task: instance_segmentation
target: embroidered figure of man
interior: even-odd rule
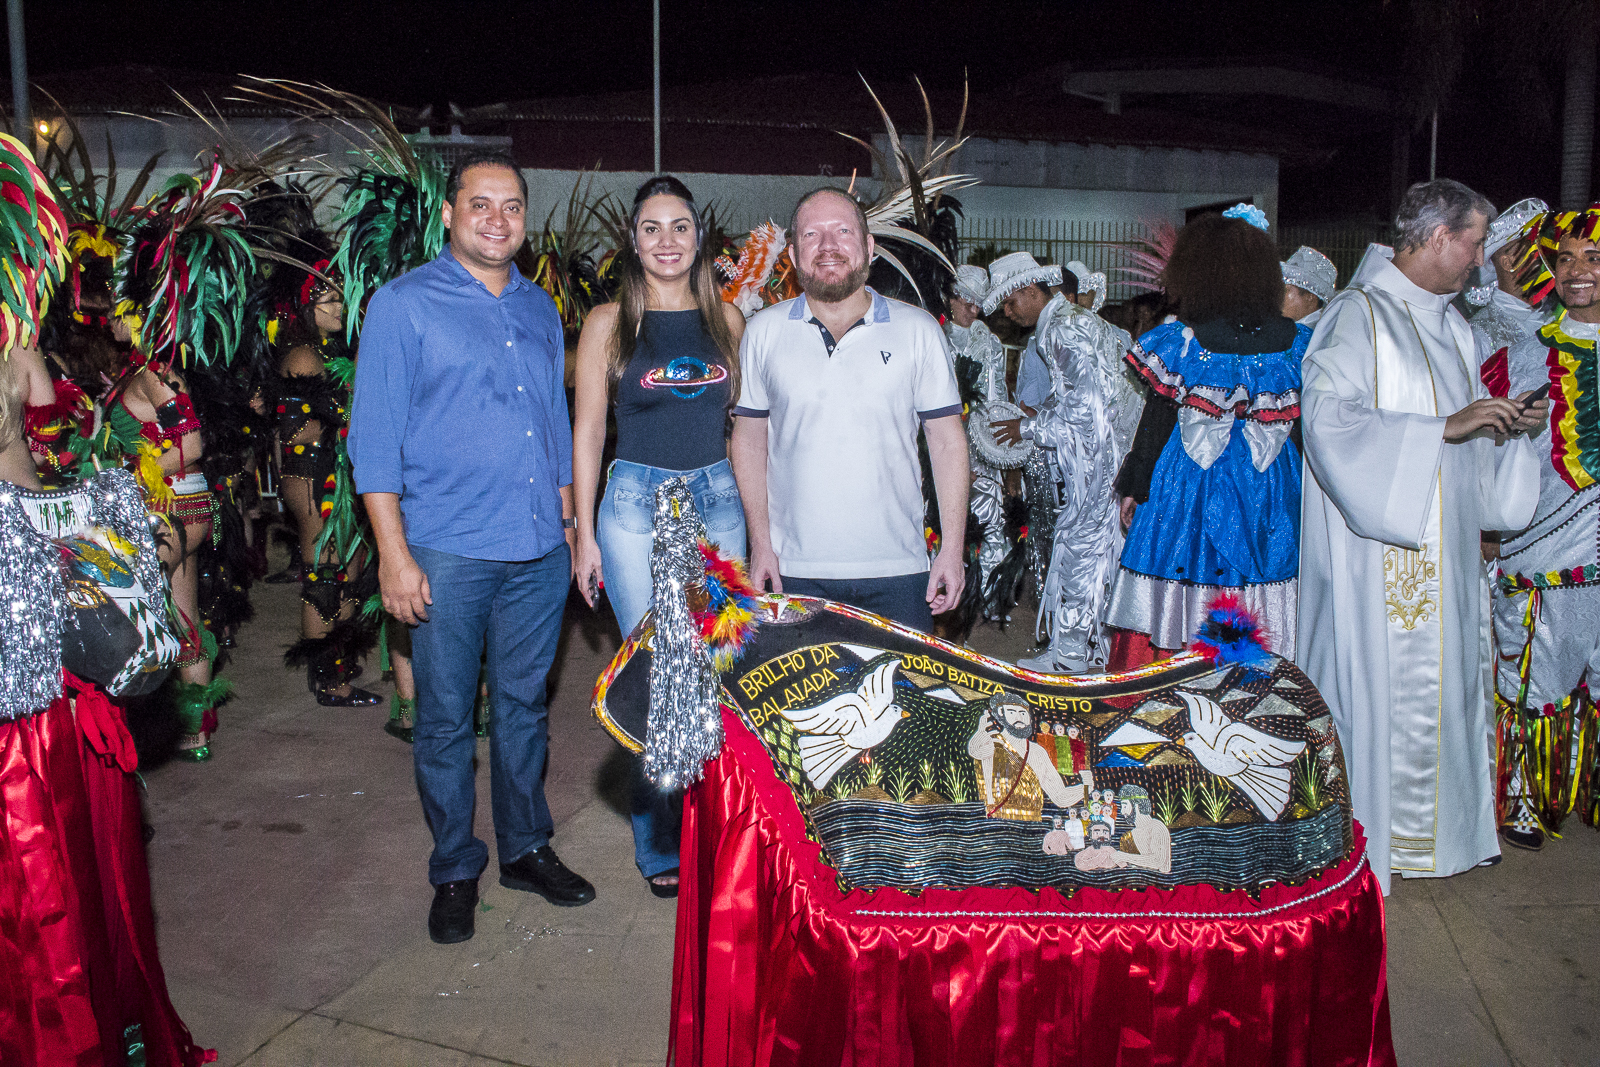
[[[1119,819],[1125,824],[1131,824],[1131,829],[1116,838],[1114,824],[1099,820],[1091,824],[1091,846],[1078,853],[1074,864],[1081,870],[1090,870],[1135,867],[1169,874],[1172,866],[1172,844],[1170,830],[1153,815],[1148,791],[1141,785],[1127,784],[1117,792],[1115,814],[1107,813],[1101,819]]]
[[[1064,809],[1083,800],[1086,788],[1081,784],[1068,787],[1045,749],[1033,740],[1036,729],[1032,707],[1016,695],[1001,692],[990,699],[989,708],[969,740],[968,751],[977,763],[977,778],[983,790],[987,814],[991,817],[1033,822],[1040,819],[1046,796],[1056,807]]]

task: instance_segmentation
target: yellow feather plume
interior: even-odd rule
[[[160,453],[148,442],[141,439],[138,446],[138,454],[134,470],[135,477],[143,489],[147,505],[153,511],[166,511],[173,503],[176,495],[166,482],[164,473],[160,465]]]

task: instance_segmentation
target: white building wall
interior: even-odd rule
[[[1187,208],[1249,198],[1276,221],[1278,163],[1274,157],[1255,153],[1074,144],[971,138],[955,155],[952,170],[979,178],[982,184],[957,192],[968,221],[1018,219],[1109,222],[1164,218],[1181,225]],[[120,174],[119,198],[151,152],[165,152],[146,190],[154,193],[171,175],[195,169],[197,159],[215,145],[219,135],[199,120],[177,117],[158,120],[100,115],[78,121],[97,173],[107,167],[106,134],[109,129]],[[716,204],[719,219],[731,233],[746,230],[771,217],[783,225],[798,197],[824,183],[845,184],[849,178],[679,173],[701,205]],[[529,226],[538,230],[552,213],[558,228],[563,222],[568,199],[581,171],[524,170],[529,186]],[[306,124],[277,119],[235,119],[226,130],[243,143],[260,148]],[[651,175],[644,172],[602,172],[591,176],[590,195],[610,194],[628,206],[637,187]],[[308,127],[316,136],[313,149],[331,169],[343,169],[352,158],[350,141],[325,127]],[[856,189],[870,197],[878,192],[878,181],[858,177]],[[324,201],[318,213],[329,218],[338,204]],[[887,151],[887,138],[879,135],[879,151]]]
[[[801,196],[823,185],[847,185],[849,180],[807,176],[771,176],[676,172],[702,208],[715,204],[718,219],[731,235],[746,231],[770,218],[787,227],[790,213]],[[554,211],[554,225],[560,229],[574,185],[583,175],[582,171],[525,169],[523,173],[529,184],[529,229],[539,229]],[[630,207],[636,190],[653,175],[646,172],[598,172],[586,178],[591,197],[610,193],[626,208]],[[870,179],[857,179],[857,191],[875,195],[880,184]]]
[[[1276,157],[1258,153],[970,138],[952,157],[951,171],[977,177],[982,184],[958,194],[969,218],[1060,218],[1087,221],[1109,221],[1166,218],[1181,225],[1186,209],[1227,200],[1251,200],[1276,223],[1278,164]],[[888,154],[887,136],[875,138],[879,151]]]

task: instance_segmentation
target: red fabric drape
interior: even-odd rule
[[[0,725],[0,1064],[89,1067],[124,1063],[125,1028],[140,1023],[149,1067],[189,1067],[215,1059],[214,1053],[198,1048],[170,1002],[157,953],[137,793],[132,773],[132,745],[121,711],[96,690],[67,675],[67,693],[78,693],[79,716],[65,697],[37,715]]]
[[[1152,645],[1146,633],[1113,627],[1106,630],[1111,639],[1106,670],[1109,674],[1130,671],[1173,656],[1180,650],[1168,650]]]
[[[1304,886],[1267,886],[1257,898],[1201,886],[1136,891],[995,889],[843,892],[806,833],[798,808],[755,737],[725,709],[728,745],[686,797],[674,972],[672,1042],[676,1064],[703,1067],[790,1065],[969,1067],[980,1064],[1156,1065],[1392,1065],[1382,901],[1357,827],[1353,856]]]

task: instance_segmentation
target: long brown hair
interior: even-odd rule
[[[11,359],[8,352],[5,357],[0,359],[0,451],[4,451],[22,437],[25,405],[25,395],[23,391],[23,380],[19,370],[21,361]]]
[[[648,302],[649,283],[634,243],[639,217],[644,201],[655,195],[669,195],[682,200],[689,206],[696,228],[696,254],[690,269],[690,285],[705,329],[725,361],[729,374],[729,405],[736,403],[740,392],[740,371],[737,348],[726,320],[721,291],[713,271],[712,259],[705,247],[705,229],[691,193],[681,181],[672,176],[657,176],[644,183],[636,193],[630,218],[629,243],[618,252],[618,279],[616,328],[607,368],[608,387],[614,396],[616,386],[634,354]]]
[[[1249,323],[1263,323],[1281,314],[1283,283],[1275,245],[1267,234],[1241,219],[1206,214],[1189,223],[1178,235],[1162,277],[1168,297],[1175,301],[1178,318],[1189,325],[1226,317]]]

